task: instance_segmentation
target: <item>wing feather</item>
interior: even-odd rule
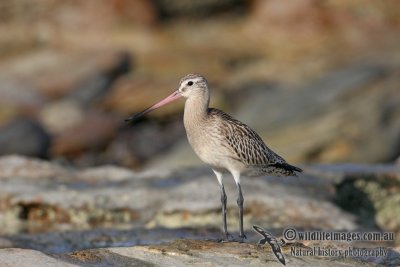
[[[212,108],[209,109],[209,116],[216,120],[218,119],[221,126],[218,130],[220,135],[223,136],[224,145],[229,146],[234,153],[236,158],[237,158],[248,167],[252,168],[261,173],[276,173],[286,175],[294,175],[296,171],[299,172],[302,170],[285,162],[283,158],[268,148],[259,135],[247,125],[237,120],[220,110]]]

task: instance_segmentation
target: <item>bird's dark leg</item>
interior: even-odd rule
[[[227,229],[226,212],[227,197],[225,191],[224,186],[221,182],[220,187],[221,195],[222,213],[223,228],[224,234],[226,241],[229,241],[229,238],[232,236],[228,233]]]
[[[225,241],[229,241],[232,237],[228,232],[227,230],[226,211],[227,198],[222,180],[223,179],[223,175],[221,172],[214,170],[213,170],[218,180],[220,188],[221,197],[222,211],[222,215],[223,227],[224,237]]]
[[[243,242],[244,239],[247,239],[246,235],[244,234],[243,225],[243,207],[244,199],[243,197],[240,183],[237,183],[238,194],[237,203],[237,204],[239,208],[239,234],[240,242]]]

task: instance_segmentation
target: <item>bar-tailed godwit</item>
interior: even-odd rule
[[[248,176],[261,176],[265,175],[284,176],[295,176],[297,172],[302,172],[300,168],[288,164],[284,159],[268,148],[256,132],[243,123],[237,120],[220,110],[213,108],[209,108],[210,93],[207,81],[203,76],[196,74],[189,74],[180,80],[179,88],[170,95],[164,99],[143,111],[128,118],[126,121],[131,122],[142,115],[169,103],[181,97],[186,98],[184,113],[184,124],[186,131],[188,140],[193,149],[200,159],[211,167],[219,182],[221,197],[224,238],[229,241],[231,237],[227,230],[226,215],[226,207],[227,199],[223,183],[223,174],[229,172],[233,177],[237,186],[238,193],[237,204],[239,208],[239,238],[241,242],[246,237],[243,228],[243,207],[244,199],[242,194],[241,183],[240,179],[241,175]]]

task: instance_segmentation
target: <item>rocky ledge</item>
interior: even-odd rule
[[[183,266],[283,266],[275,257],[269,246],[235,242],[221,243],[210,241],[188,240],[181,239],[161,245],[145,246],[120,247],[97,249],[91,249],[62,254],[47,254],[33,250],[13,248],[5,249],[0,250],[0,264],[7,266],[32,266],[32,261],[37,266],[57,266],[61,267],[80,266]],[[290,256],[292,248],[288,247],[283,249],[285,256],[287,266],[325,266],[329,267],[338,266],[378,266],[375,264],[367,263],[358,259],[348,258],[314,257],[298,257]],[[391,254],[398,254],[398,251],[390,251]]]
[[[193,264],[213,266],[239,266],[281,265],[271,250],[271,245],[256,245],[261,236],[252,230],[252,225],[259,225],[280,239],[285,228],[292,227],[302,231],[389,232],[399,237],[400,231],[400,198],[400,166],[395,164],[377,165],[357,165],[351,164],[302,166],[305,170],[304,175],[297,177],[279,178],[273,177],[247,178],[242,181],[245,200],[244,224],[248,240],[244,243],[219,243],[221,219],[219,193],[216,180],[208,167],[200,167],[175,170],[162,170],[154,169],[140,173],[114,166],[103,166],[80,170],[63,166],[56,163],[17,156],[0,157],[0,266],[31,266],[33,261],[39,266],[77,266],[151,266],[155,265],[182,266]],[[400,265],[399,238],[393,240],[366,242],[329,242],[305,241],[289,244],[282,247],[288,266],[355,266],[373,264],[396,266]],[[378,257],[322,257],[318,255],[303,255],[302,250],[316,247],[345,250],[350,247],[383,248],[386,253]],[[237,235],[236,187],[232,179],[226,179],[225,186],[228,196],[228,227],[232,234]]]

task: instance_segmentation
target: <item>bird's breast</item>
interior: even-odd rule
[[[194,151],[202,161],[216,169],[231,169],[236,166],[231,166],[236,162],[231,158],[232,152],[226,144],[223,135],[222,137],[216,126],[208,127],[211,125],[202,125],[199,123],[194,129],[191,127],[186,127],[185,125],[188,141]],[[240,168],[243,166],[238,166]]]
[[[196,154],[204,161],[207,162],[213,155],[213,148],[214,148],[216,144],[216,140],[210,136],[210,134],[206,128],[199,126],[194,129],[190,127],[186,129],[187,138],[189,143],[193,149]]]

